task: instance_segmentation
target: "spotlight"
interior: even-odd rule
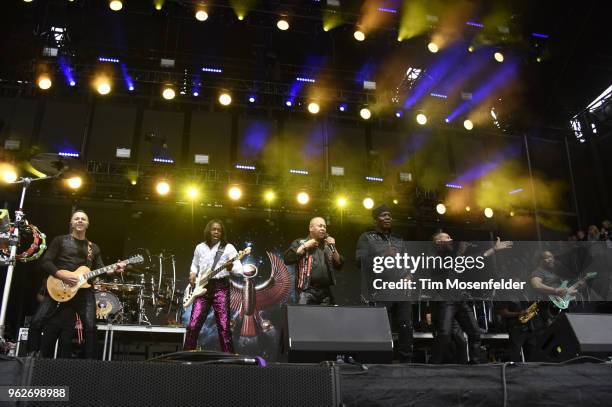
[[[276,197],[274,192],[271,190],[269,190],[265,192],[264,197],[265,201],[269,203],[273,201]]]
[[[347,199],[344,197],[339,197],[336,202],[339,208],[343,208],[346,207],[347,203]]]
[[[347,105],[345,104],[340,104],[338,108],[340,112],[345,112],[347,108]]]
[[[306,205],[309,201],[310,199],[309,195],[305,192],[299,192],[297,196],[297,202],[302,205]]]
[[[205,6],[201,4],[199,5],[198,5],[196,9],[195,18],[199,21],[206,21],[208,18],[208,14],[204,7]]]
[[[360,111],[360,115],[362,119],[367,120],[371,118],[371,111],[367,108],[362,108]]]
[[[359,30],[355,30],[354,34],[353,35],[356,40],[361,42],[365,40],[365,33]]]
[[[67,181],[66,181],[69,188],[76,190],[82,186],[82,178],[77,176],[69,178]]]
[[[392,201],[394,205],[398,205],[399,203],[398,199],[393,199]]]
[[[432,53],[437,53],[439,50],[439,48],[437,44],[433,42],[430,42],[427,46],[428,50]]]
[[[232,100],[231,96],[227,93],[223,92],[225,93],[220,94],[219,98],[218,99],[220,104],[224,106],[227,106],[231,104]]]
[[[484,209],[484,213],[485,217],[490,218],[492,218],[494,214],[493,209],[492,209],[488,207]]]
[[[170,191],[170,186],[168,182],[166,181],[161,181],[156,184],[156,192],[160,195],[164,196],[167,195]]]
[[[123,2],[120,0],[111,0],[109,3],[109,5],[110,9],[114,11],[118,11],[122,9],[123,7]]]
[[[374,201],[372,198],[368,197],[364,199],[362,203],[363,203],[364,208],[369,210],[373,208],[374,206]]]
[[[416,120],[419,125],[425,125],[427,122],[427,117],[424,113],[420,113],[416,115]]]
[[[504,55],[500,52],[495,52],[494,54],[494,58],[497,62],[502,63],[504,60]]]
[[[402,112],[400,111],[396,111],[395,113],[395,117],[397,118],[401,118],[402,116]]]
[[[472,45],[471,45],[468,47],[468,51],[472,53],[473,51],[474,53],[475,47]]]
[[[108,78],[102,76],[97,79],[96,84],[96,88],[97,92],[101,95],[106,95],[110,93],[111,91],[111,84]]]
[[[250,96],[248,99],[249,102],[251,103],[255,103],[256,99],[254,96]]]
[[[470,206],[466,206],[465,209],[466,212],[470,212],[471,210]]]
[[[446,208],[444,204],[442,203],[440,203],[436,205],[436,210],[438,214],[442,215],[446,213]]]
[[[285,31],[289,29],[289,24],[287,20],[286,21],[284,17],[281,17],[277,22],[277,28],[282,31]]]
[[[312,114],[316,114],[318,113],[320,109],[319,104],[315,102],[311,102],[308,106],[308,111]]]
[[[240,199],[242,195],[242,191],[239,187],[235,186],[232,186],[228,191],[228,195],[231,200],[236,201]]]
[[[0,164],[0,168],[1,178],[3,182],[7,183],[11,183],[17,180],[17,174],[15,170],[11,165],[7,164]]]
[[[473,125],[472,121],[468,119],[466,119],[463,123],[464,128],[467,130],[472,130],[474,126]]]
[[[191,187],[188,187],[186,192],[189,199],[193,201],[194,200],[199,196],[199,192],[198,188],[194,186],[189,186]]]
[[[175,98],[176,94],[175,90],[171,87],[171,86],[167,85],[163,88],[162,95],[162,97],[167,100],[171,100]]]
[[[515,216],[515,212],[514,211],[510,211],[509,214],[512,218],[513,217]]]
[[[43,90],[48,90],[52,85],[52,81],[50,77],[46,74],[43,74],[39,76],[37,83],[39,88]]]
[[[287,107],[291,107],[292,106],[292,102],[291,100],[287,100],[285,103],[285,104]]]

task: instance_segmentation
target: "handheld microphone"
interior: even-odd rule
[[[336,249],[334,244],[330,244],[328,243],[329,248],[332,253],[336,252]],[[326,234],[325,237],[326,240],[329,236],[329,234]]]

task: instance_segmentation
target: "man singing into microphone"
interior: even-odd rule
[[[335,246],[335,239],[327,234],[327,226],[325,220],[320,217],[315,217],[310,220],[308,237],[294,240],[289,248],[284,254],[284,262],[288,265],[296,265],[295,287],[298,304],[334,305],[334,301],[330,286],[335,285],[335,272],[341,269],[344,261]]]

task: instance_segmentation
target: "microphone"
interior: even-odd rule
[[[332,253],[336,252],[336,249],[334,244],[330,244],[328,243],[329,248]],[[325,238],[326,240],[329,236],[329,234],[326,234]]]

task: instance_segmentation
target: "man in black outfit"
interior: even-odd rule
[[[434,340],[431,363],[438,364],[443,363],[445,352],[450,345],[453,326],[453,320],[456,320],[461,328],[468,336],[469,354],[471,363],[485,363],[480,348],[481,341],[480,330],[471,307],[465,299],[449,298],[449,301],[441,301],[437,303],[437,310],[435,318],[436,330],[437,334]],[[434,246],[437,255],[444,257],[454,255],[454,250],[453,241],[448,233],[439,232],[433,235]],[[498,238],[493,248],[488,249],[483,255],[485,258],[491,256],[497,251],[512,247],[512,242],[503,242]],[[445,276],[444,269],[435,271],[441,276]]]
[[[325,220],[320,217],[315,217],[310,220],[308,237],[294,240],[288,250],[284,254],[283,259],[286,265],[296,265],[295,280],[295,287],[298,304],[313,304],[334,305],[334,298],[329,286],[335,285],[335,272],[341,269],[344,263],[344,259],[339,253],[335,245],[335,239],[327,234],[327,228]]]
[[[63,303],[57,303],[47,293],[44,298],[31,321],[28,338],[28,355],[35,355],[42,350],[44,357],[53,357],[52,350],[57,336],[65,325],[65,319],[67,315],[78,314],[82,322],[85,342],[84,351],[85,358],[96,358],[96,336],[95,329],[96,305],[93,288],[80,288],[72,299]],[[78,210],[73,213],[70,222],[70,234],[55,237],[43,257],[41,263],[41,268],[48,274],[62,280],[66,285],[75,286],[79,280],[78,276],[73,272],[80,266],[86,266],[92,269],[104,268],[99,247],[86,239],[86,232],[89,226],[88,216],[84,211]],[[60,357],[70,357],[70,346],[63,346],[60,350]],[[123,271],[125,264],[120,262],[115,271]],[[43,336],[41,346],[41,330],[45,332]],[[63,334],[63,340],[68,340],[67,336]]]
[[[356,258],[362,273],[362,284],[366,285],[364,292],[369,292],[372,285],[370,280],[373,275],[373,258],[377,256],[394,256],[405,251],[405,244],[402,238],[392,232],[392,217],[390,209],[387,205],[383,204],[371,211],[375,222],[374,229],[361,234],[357,243]],[[379,301],[371,297],[366,300],[376,306],[386,307],[390,324],[396,319],[398,330],[397,358],[402,363],[410,363],[412,358],[413,344],[412,301]],[[402,273],[402,269],[396,272]]]

